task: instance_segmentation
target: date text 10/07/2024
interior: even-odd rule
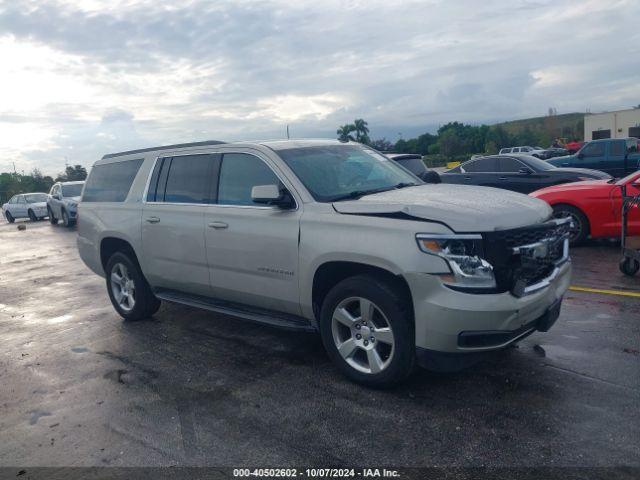
[[[233,477],[242,477],[289,478],[301,477],[314,478],[355,478],[359,477],[366,478],[397,478],[401,475],[397,470],[373,468],[354,469],[344,468],[309,468],[305,469],[287,468],[260,468],[254,469],[240,468],[238,469],[233,469]]]

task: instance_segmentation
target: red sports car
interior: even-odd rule
[[[570,242],[573,246],[579,244],[587,238],[617,237],[621,236],[621,215],[622,201],[621,186],[626,185],[628,197],[640,195],[640,170],[620,180],[593,180],[562,184],[540,189],[529,194],[532,196],[544,200],[553,207],[555,218],[571,217],[574,225],[571,232]],[[629,212],[628,219],[629,235],[640,235],[640,209],[635,208]]]

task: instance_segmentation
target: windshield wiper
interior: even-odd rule
[[[362,196],[394,190],[417,185],[416,183],[408,182],[402,182],[390,187],[385,187],[377,189],[367,190],[356,190],[336,197],[331,200],[332,202],[337,201],[362,198]]]

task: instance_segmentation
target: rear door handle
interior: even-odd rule
[[[223,222],[212,222],[207,225],[211,228],[218,229],[224,229],[228,228],[228,224]]]
[[[503,176],[498,178],[500,179],[498,180],[507,180],[508,178]]]
[[[160,222],[160,218],[153,216],[151,217],[146,218],[146,219],[147,222],[153,224],[158,223]]]

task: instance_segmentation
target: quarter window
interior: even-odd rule
[[[239,153],[223,154],[218,187],[218,203],[228,205],[255,205],[251,197],[251,193],[252,187],[262,185],[279,185],[280,181],[270,168],[260,159],[253,155]]]
[[[135,177],[139,169],[143,162],[143,159],[137,159],[95,166],[91,172],[85,186],[82,202],[123,202],[126,198]]]

